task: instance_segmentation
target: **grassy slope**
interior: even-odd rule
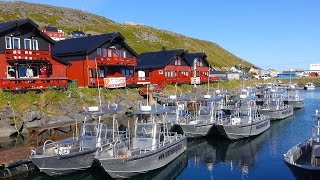
[[[230,66],[238,64],[246,64],[247,68],[254,65],[244,61],[227,51],[215,43],[210,42],[187,37],[182,35],[145,26],[134,26],[118,24],[106,18],[92,14],[73,9],[56,7],[47,5],[36,4],[21,2],[0,2],[1,9],[0,10],[0,22],[23,18],[29,18],[33,20],[41,26],[48,25],[48,24],[56,26],[67,32],[81,28],[81,30],[95,34],[95,33],[120,32],[124,35],[128,44],[138,53],[160,50],[162,46],[166,46],[169,49],[185,49],[191,52],[205,52],[208,56],[210,63],[219,67],[226,66]]]

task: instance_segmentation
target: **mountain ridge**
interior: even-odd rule
[[[241,64],[247,67],[257,67],[254,65],[238,57],[217,44],[206,40],[202,40],[166,30],[157,29],[149,26],[141,25],[127,25],[118,23],[105,17],[80,10],[70,8],[53,6],[44,4],[30,3],[19,1],[8,2],[0,1],[0,22],[3,22],[18,19],[29,18],[37,23],[42,28],[43,26],[50,25],[55,26],[67,33],[73,30],[81,30],[90,34],[97,34],[115,32],[119,32],[124,35],[127,43],[139,54],[143,52],[159,51],[164,46],[168,49],[184,49],[189,51],[187,52],[204,52],[208,55],[208,60],[212,65],[220,67],[227,66],[228,67]]]

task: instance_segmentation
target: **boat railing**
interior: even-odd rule
[[[174,135],[172,136],[167,136],[167,138],[163,138],[165,139],[163,141],[148,147],[142,149],[140,148],[134,149],[130,151],[129,152],[128,150],[126,155],[123,154],[123,149],[120,149],[116,150],[115,155],[115,157],[120,158],[137,155],[144,154],[148,152],[152,149],[157,149],[163,147],[168,144],[173,143],[171,142],[177,141],[183,137],[183,135],[179,134],[178,134],[175,132],[169,132],[168,134]],[[120,142],[115,142],[118,143]]]
[[[298,158],[300,158],[303,153],[306,153],[303,151],[307,151],[307,148],[311,146],[308,145],[311,143],[310,139],[308,139],[304,141],[303,142],[296,145],[290,149],[288,150],[286,154],[284,154],[284,158],[290,163],[293,164],[297,164],[295,163]]]

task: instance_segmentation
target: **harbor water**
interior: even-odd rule
[[[286,119],[277,121],[272,121],[270,129],[258,136],[253,138],[236,141],[230,141],[223,139],[211,137],[204,139],[188,140],[188,150],[174,161],[165,167],[134,178],[135,179],[227,179],[295,179],[288,167],[284,164],[283,155],[288,149],[311,136],[311,126],[315,123],[315,119],[311,117],[315,112],[316,109],[320,109],[320,89],[318,89],[307,91],[301,90],[300,93],[305,102],[305,108],[295,111],[294,115]],[[88,180],[93,179],[109,179],[110,177],[100,169],[98,165],[89,171],[84,171],[55,179],[84,179]],[[54,179],[38,171],[33,171],[20,177],[22,179]]]

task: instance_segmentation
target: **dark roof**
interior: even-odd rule
[[[209,66],[209,64],[207,60],[206,59],[207,57],[205,53],[188,53],[187,55],[186,53],[185,59],[186,57],[187,63],[191,66],[193,66],[194,60],[196,58],[200,59],[204,59],[208,66]]]
[[[216,71],[212,70],[211,69],[210,74],[227,74],[225,72],[221,71]]]
[[[84,34],[85,36],[85,33],[81,31],[77,30],[70,32],[71,35],[76,34]]]
[[[103,44],[107,43],[109,40],[109,44],[113,39],[119,37],[124,40],[125,39],[119,32],[115,32],[113,33],[106,34],[91,36],[87,36],[82,38],[78,38],[68,39],[57,42],[57,44],[56,45],[52,47],[52,54],[55,56],[62,56],[75,55],[91,53],[93,51],[94,51]],[[125,43],[122,44],[127,47],[135,56],[137,56],[136,52],[132,49]]]
[[[158,69],[164,67],[170,63],[175,57],[177,55],[181,55],[179,54],[184,53],[184,50],[180,49],[176,50],[168,50],[155,52],[151,52],[143,53],[138,56],[138,62],[137,69]]]
[[[46,26],[43,28],[47,31],[56,32],[58,32],[58,29],[56,27],[50,26]]]
[[[29,19],[18,19],[20,20],[15,20],[7,22],[1,23],[0,26],[0,33],[15,27],[23,25],[28,23],[35,27],[39,32],[41,36],[42,36],[47,40],[53,44],[55,44],[55,41],[45,34],[38,29],[39,27],[36,23]]]

